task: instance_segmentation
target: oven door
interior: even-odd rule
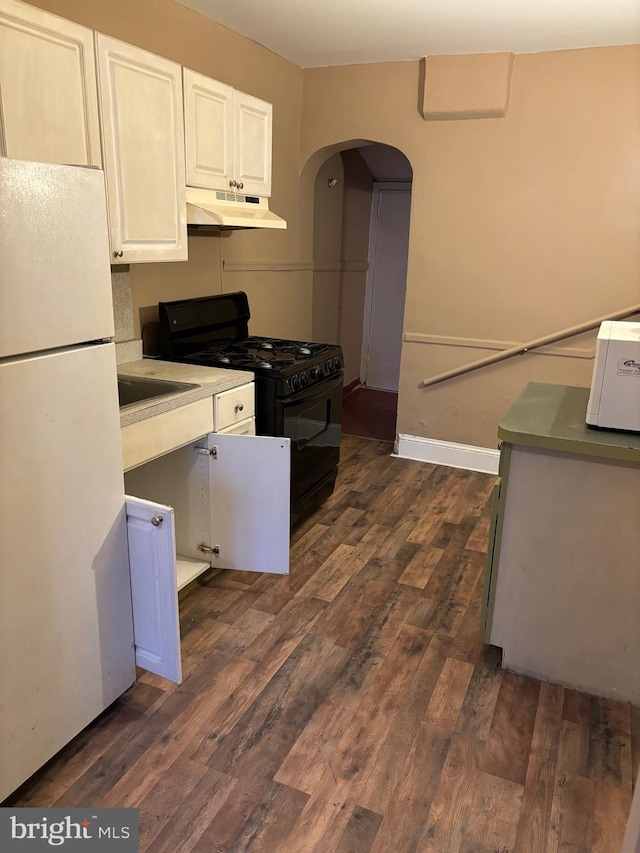
[[[283,400],[283,435],[291,439],[291,500],[294,505],[337,469],[340,451],[343,381],[343,376],[341,372],[312,387]]]

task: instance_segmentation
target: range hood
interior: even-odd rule
[[[258,228],[285,229],[287,225],[286,221],[269,210],[268,199],[236,193],[186,187],[187,213],[187,224],[197,226],[217,226],[223,228]]]

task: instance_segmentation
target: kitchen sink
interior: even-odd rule
[[[199,387],[197,384],[124,375],[118,375],[118,386],[119,404],[122,409],[150,400],[169,396]]]

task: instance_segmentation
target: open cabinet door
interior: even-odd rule
[[[174,513],[171,507],[138,498],[126,497],[127,528],[133,611],[133,623],[136,664],[140,667],[177,683],[182,682],[176,564]]]
[[[289,574],[290,512],[290,440],[286,438],[261,436],[225,435],[211,433],[208,437],[211,508],[211,563],[213,567],[280,574]]]

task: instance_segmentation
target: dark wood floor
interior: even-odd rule
[[[394,442],[396,434],[397,404],[398,397],[397,393],[378,390],[360,386],[348,392],[343,401],[343,409],[342,424],[343,434],[382,441]]]
[[[412,851],[556,853],[619,853],[640,753],[640,710],[501,671],[499,650],[484,645],[478,623],[488,523],[487,501],[494,480],[490,476],[390,458],[387,444],[346,438],[337,490],[331,500],[295,533],[288,579],[224,572],[193,592],[181,605],[185,680],[179,688],[147,675],[8,801],[22,806],[134,806],[140,808],[141,850],[167,853],[249,851],[271,853],[408,853]]]

